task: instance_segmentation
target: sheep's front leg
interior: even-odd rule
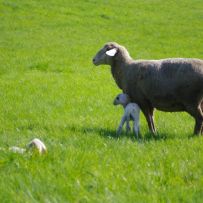
[[[154,122],[153,117],[149,114],[148,114],[145,116],[148,124],[148,126],[151,132],[154,134],[156,133],[154,126]]]
[[[143,111],[144,114],[148,124],[148,126],[151,132],[155,135],[156,131],[154,123],[153,114],[153,110],[155,109],[151,108],[152,109],[148,108],[144,108]]]
[[[156,133],[156,130],[154,122],[154,108],[150,108],[150,117],[153,128],[154,133]]]
[[[117,130],[117,135],[119,136],[121,134],[122,128],[126,120],[126,116],[124,115],[121,120],[119,126]]]

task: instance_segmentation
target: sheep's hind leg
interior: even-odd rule
[[[203,114],[202,109],[202,105],[201,103],[198,107],[192,108],[187,109],[189,114],[194,117],[195,121],[194,134],[197,135],[203,134]]]
[[[197,135],[203,135],[203,116],[201,119],[200,117],[195,119],[195,123],[194,134]]]
[[[201,102],[201,111],[203,115],[203,99]],[[203,134],[203,126],[202,124],[201,131],[202,136]]]

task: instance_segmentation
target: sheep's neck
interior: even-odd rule
[[[117,85],[118,85],[119,88],[123,90],[124,89],[123,85],[124,75],[124,71],[123,67],[124,69],[124,64],[121,62],[115,61],[114,64],[111,65],[111,71],[113,76],[115,80]]]
[[[119,56],[115,58],[112,64],[111,65],[111,71],[114,78],[116,82],[116,83],[120,89],[122,89],[124,93],[128,93],[126,91],[126,85],[127,85],[125,80],[126,78],[126,74],[128,67],[127,67],[132,61],[132,59],[126,50],[120,49],[118,55],[119,53]]]

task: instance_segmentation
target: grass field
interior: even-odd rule
[[[8,151],[0,151],[0,202],[113,202],[117,203],[146,202],[202,202],[203,196],[203,138],[192,136],[194,121],[187,113],[167,113],[156,111],[155,116],[156,126],[160,137],[155,141],[149,133],[145,118],[141,114],[141,131],[144,138],[139,144],[131,135],[123,133],[118,140],[115,135],[115,131],[119,123],[123,108],[115,107],[111,104],[115,96],[121,92],[116,85],[107,66],[94,67],[91,61],[96,52],[108,41],[115,41],[127,47],[133,58],[157,59],[171,57],[180,57],[203,58],[203,0],[181,0],[177,1],[149,0],[140,1],[114,0],[58,1],[34,0],[0,0],[0,147],[6,148],[13,146],[24,147],[32,138],[37,137],[44,141],[48,149],[48,153],[43,156],[28,154],[15,154]]]

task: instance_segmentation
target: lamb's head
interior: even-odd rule
[[[120,45],[115,42],[109,42],[104,45],[104,47],[99,50],[93,59],[94,66],[95,65],[97,66],[102,64],[111,65],[112,65],[115,60],[121,60],[119,61],[125,60],[130,58],[129,54],[125,47],[124,47]]]
[[[115,105],[119,105],[119,104],[124,106],[125,107],[129,102],[130,104],[130,99],[128,95],[126,94],[119,94],[119,96],[118,94],[114,100],[113,104]]]

